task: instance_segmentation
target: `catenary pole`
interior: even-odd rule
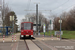
[[[36,4],[36,29],[38,35],[38,4]]]

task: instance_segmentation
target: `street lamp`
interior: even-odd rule
[[[61,15],[60,17],[60,21],[59,19],[60,27],[60,41],[62,39],[61,34],[61,22],[62,24]]]
[[[12,33],[14,33],[14,16],[10,16],[10,21],[12,21]]]

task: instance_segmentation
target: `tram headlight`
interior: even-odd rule
[[[24,37],[22,34],[21,37]]]

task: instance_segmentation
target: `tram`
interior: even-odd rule
[[[33,23],[31,22],[22,22],[21,25],[21,32],[20,39],[28,37],[32,38],[33,36]]]

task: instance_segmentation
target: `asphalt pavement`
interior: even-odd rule
[[[43,37],[43,35],[39,36],[35,36],[35,40],[33,40],[36,44],[44,50],[75,50],[75,40],[73,38],[72,40],[68,39],[69,40],[65,39],[59,40],[55,37],[51,38],[53,37]],[[13,43],[12,40],[12,36],[8,36],[10,37],[5,38],[5,42],[3,44],[3,38],[0,38],[0,50],[26,50],[25,46],[26,48],[24,41],[19,39],[20,33],[17,33],[16,35],[16,42],[14,41]],[[34,45],[32,44],[28,44],[32,46]],[[43,41],[43,39],[44,39],[44,40]],[[52,39],[54,40],[51,40]]]
[[[46,41],[41,41],[47,44],[49,46],[51,46],[57,49],[58,50],[75,50],[75,41],[74,40],[70,41],[72,40],[62,40],[60,41],[56,40],[50,41],[52,40],[44,40]]]
[[[12,50],[17,48],[15,48],[16,47],[16,43],[11,43],[11,42],[2,43],[0,42],[0,50]],[[15,47],[14,46],[15,46]]]

